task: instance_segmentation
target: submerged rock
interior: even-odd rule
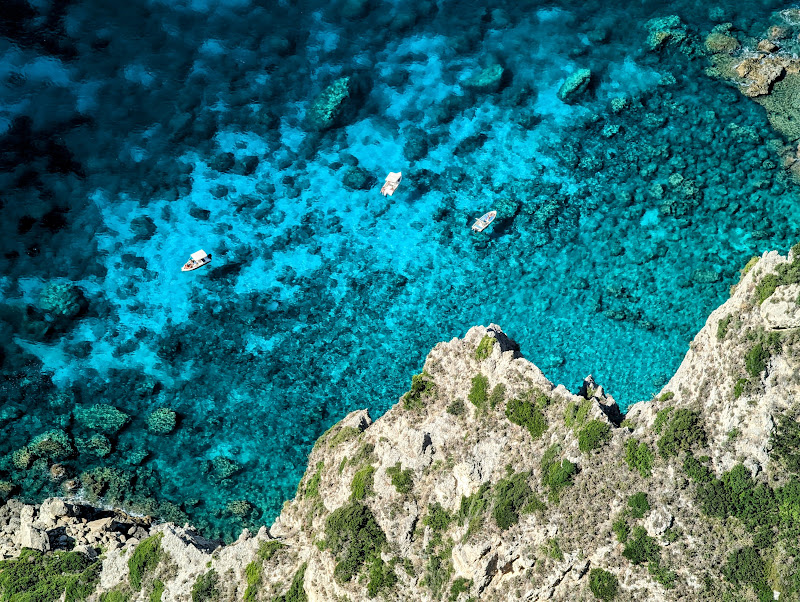
[[[75,318],[82,314],[88,307],[88,302],[84,296],[82,291],[78,286],[67,283],[49,283],[42,291],[39,298],[39,307],[45,312],[57,319],[63,319],[70,320]]]
[[[704,43],[706,50],[712,53],[729,53],[737,50],[740,46],[739,41],[734,37],[728,34],[720,32],[713,32],[708,35]]]
[[[647,45],[650,50],[656,51],[668,46],[676,46],[681,44],[687,40],[688,35],[686,27],[677,15],[672,15],[664,17],[656,18],[649,20],[644,26],[648,30]]]
[[[486,68],[463,82],[463,86],[476,92],[489,93],[498,91],[502,84],[505,70],[500,64],[495,64]]]
[[[325,130],[334,126],[337,118],[342,112],[343,106],[350,95],[350,77],[344,77],[337,80],[325,88],[315,100],[312,104],[308,111],[307,116],[308,123],[314,128],[320,130]]]
[[[568,77],[558,90],[557,95],[560,100],[568,104],[572,104],[577,101],[580,96],[588,89],[591,81],[592,74],[589,69],[580,69]]]

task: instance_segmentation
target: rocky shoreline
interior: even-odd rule
[[[785,258],[774,251],[748,263],[729,300],[712,313],[674,376],[654,400],[633,405],[624,417],[611,397],[589,376],[577,394],[551,383],[537,367],[520,356],[517,345],[496,325],[471,328],[464,338],[436,345],[410,389],[391,410],[373,423],[366,410],[353,412],[318,439],[297,492],[270,529],[245,530],[231,546],[204,538],[191,529],[58,498],[31,506],[12,499],[0,507],[0,573],[21,569],[14,556],[40,561],[23,547],[48,556],[77,551],[90,561],[89,601],[314,600],[547,600],[754,600],[777,595],[781,601],[800,597],[800,562],[792,519],[800,506],[800,450],[794,448],[800,421],[800,244]]]

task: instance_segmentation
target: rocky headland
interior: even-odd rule
[[[497,325],[472,327],[465,337],[436,345],[406,394],[383,416],[373,422],[365,409],[350,414],[320,437],[309,456],[307,473],[273,525],[254,534],[246,530],[231,546],[206,539],[187,526],[161,523],[56,497],[36,506],[9,499],[0,510],[0,589],[5,599],[130,601],[275,600],[287,601],[402,600],[800,600],[800,553],[797,536],[800,502],[800,244],[786,258],[773,251],[749,262],[728,300],[711,314],[673,378],[653,400],[634,404],[623,417],[613,398],[588,376],[578,394],[552,384]]]

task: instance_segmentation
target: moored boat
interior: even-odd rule
[[[397,188],[402,178],[401,172],[390,172],[387,176],[383,185],[381,189],[381,194],[384,196],[391,196]]]
[[[183,272],[195,270],[211,262],[212,256],[201,249],[201,250],[191,254],[191,258],[182,267]]]
[[[477,232],[481,232],[492,223],[495,218],[497,214],[497,211],[491,211],[478,218],[477,218],[471,229]]]

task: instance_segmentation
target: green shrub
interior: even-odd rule
[[[361,433],[360,429],[354,426],[347,425],[342,427],[328,442],[329,447],[334,448],[340,444],[358,437]]]
[[[673,399],[675,395],[674,392],[668,391],[662,394],[658,399],[659,402],[664,402],[669,401]]]
[[[628,540],[623,551],[623,556],[628,559],[634,564],[638,565],[647,562],[660,563],[660,548],[655,539],[647,535],[646,530],[640,526],[635,526],[631,536]]]
[[[675,407],[669,406],[658,411],[653,425],[653,429],[656,434],[660,434],[664,426],[667,422],[672,411]]]
[[[488,396],[488,386],[489,388],[488,378],[482,374],[479,374],[472,378],[472,384],[470,392],[468,395],[468,400],[480,410],[487,408]]]
[[[164,594],[164,582],[160,579],[156,579],[153,583],[153,590],[150,594],[150,602],[161,602],[161,598]]]
[[[643,492],[639,492],[629,497],[628,501],[628,505],[631,511],[631,515],[635,518],[641,519],[651,509],[647,498],[647,494]]]
[[[699,483],[707,483],[713,479],[713,475],[710,469],[702,464],[693,454],[688,453],[684,460],[683,467],[688,477]],[[707,457],[703,457],[707,460]]]
[[[454,519],[446,509],[437,502],[435,502],[429,506],[428,513],[423,519],[423,524],[430,527],[435,533],[441,533],[447,530],[450,524]]]
[[[475,351],[474,356],[477,361],[482,361],[486,359],[491,355],[495,342],[495,338],[491,336],[487,335],[483,337]]]
[[[800,524],[800,480],[793,476],[788,482],[775,493],[776,498],[778,505],[778,517],[781,524],[785,527],[790,530],[794,529],[796,525]]]
[[[503,383],[498,383],[493,389],[490,395],[489,400],[489,405],[491,409],[495,409],[498,405],[502,404],[505,399],[506,388]]]
[[[45,554],[28,548],[23,548],[18,557],[0,561],[0,599],[5,601],[22,602],[56,602],[63,599],[67,602],[81,602],[87,599],[93,592],[99,579],[102,562],[90,560],[80,553],[57,551]]]
[[[589,583],[591,591],[596,597],[604,602],[608,602],[614,599],[617,593],[619,584],[618,580],[615,575],[601,568],[595,568],[590,570],[589,579]]]
[[[745,547],[734,551],[729,556],[726,563],[722,568],[722,573],[727,580],[737,585],[751,585],[757,592],[767,588],[766,582],[765,563],[756,549],[752,547]]]
[[[464,537],[464,541],[468,540],[471,536],[479,530],[482,524],[484,514],[490,504],[491,499],[490,494],[490,485],[485,483],[474,493],[468,497],[462,496],[459,510],[457,518],[459,525],[468,524],[468,528]]]
[[[779,284],[783,285],[794,284],[800,282],[800,256],[795,255],[792,262],[778,265],[776,269],[779,279]]]
[[[356,501],[349,505],[340,508],[331,513],[326,520],[325,529],[325,547],[333,553],[337,561],[334,571],[334,577],[341,583],[350,581],[360,570],[364,563],[378,555],[386,541],[386,537],[369,509]]]
[[[741,279],[757,264],[759,260],[759,256],[752,256],[748,261],[744,267],[740,271],[740,275],[739,282],[741,282]]]
[[[418,410],[424,408],[426,399],[430,398],[435,392],[435,385],[430,375],[424,372],[423,373],[412,376],[412,385],[410,390],[403,397],[403,405],[405,409],[412,410]]]
[[[630,529],[624,516],[619,516],[612,524],[612,530],[615,534],[619,543],[626,543],[630,534]]]
[[[583,400],[578,404],[571,402],[568,403],[565,409],[565,425],[569,428],[580,428],[585,422],[592,405],[592,400]]]
[[[451,602],[455,602],[458,598],[461,593],[468,593],[471,588],[473,583],[471,579],[467,579],[462,577],[459,577],[454,580],[451,586],[450,593],[448,600]]]
[[[325,462],[319,461],[316,466],[316,472],[307,482],[305,490],[305,496],[308,498],[319,498],[319,493],[318,488],[321,481],[323,467]]]
[[[465,411],[465,406],[462,400],[455,400],[450,404],[446,407],[446,411],[452,415],[456,416],[460,416],[464,415]]]
[[[672,589],[677,576],[673,571],[661,566],[658,562],[650,561],[648,564],[648,570],[655,580],[659,583],[666,589]]]
[[[361,500],[373,493],[374,474],[376,469],[371,465],[367,465],[354,474],[351,484],[351,500]]]
[[[734,386],[734,399],[738,399],[744,392],[749,384],[749,380],[744,378],[739,378],[736,382]]]
[[[428,560],[425,567],[425,576],[422,583],[430,589],[434,600],[440,600],[446,591],[445,589],[453,574],[452,553],[453,541],[448,538],[441,550],[430,549]]]
[[[384,562],[379,554],[372,559],[370,568],[368,573],[369,579],[367,586],[368,597],[373,598],[379,593],[386,590],[390,590],[397,584],[398,578],[392,567]]]
[[[255,602],[258,590],[259,590],[262,582],[262,564],[256,560],[254,560],[247,565],[245,571],[247,586],[243,598],[244,602]]]
[[[586,399],[586,400],[581,401],[577,409],[575,417],[575,426],[578,427],[582,426],[585,422],[589,412],[593,404],[592,400]]]
[[[704,446],[706,442],[706,435],[701,422],[699,413],[683,408],[675,411],[669,424],[664,433],[657,443],[660,455],[665,458],[677,455],[680,450],[688,450],[695,445]]]
[[[543,485],[550,489],[550,496],[551,500],[557,503],[560,491],[571,484],[575,474],[577,474],[577,466],[565,458],[559,462],[556,459],[561,450],[559,444],[554,444],[543,455],[541,461]]]
[[[527,400],[514,399],[509,401],[506,407],[506,416],[511,422],[527,428],[534,440],[542,436],[547,429],[547,422],[544,415],[535,404]]]
[[[697,494],[698,501],[705,514],[723,519],[733,515],[743,522],[747,529],[753,531],[760,527],[776,525],[778,518],[779,508],[775,493],[764,484],[755,484],[748,470],[743,465],[739,464],[723,474],[721,479],[714,478],[698,487]]]
[[[192,588],[191,593],[192,602],[206,602],[216,600],[219,596],[218,586],[219,580],[216,570],[212,569],[207,572],[200,575],[197,579]]]
[[[716,336],[718,340],[723,340],[727,335],[728,330],[731,323],[733,319],[733,315],[729,315],[724,318],[718,321],[718,326]]]
[[[564,556],[559,544],[558,540],[555,538],[551,538],[547,540],[545,550],[546,548],[546,553],[549,558],[559,561],[564,561]]]
[[[156,579],[153,584],[153,589],[149,597],[149,602],[161,602],[162,597],[165,589],[165,584],[160,580]],[[244,600],[247,600],[246,595]]]
[[[654,458],[652,453],[647,443],[643,442],[639,443],[636,439],[631,438],[626,441],[625,448],[625,460],[631,470],[637,470],[643,478],[651,477]]]
[[[502,531],[519,522],[519,516],[533,495],[532,491],[527,482],[528,473],[519,473],[505,479],[501,479],[495,487],[495,498],[493,512],[493,516],[497,525]]]
[[[349,461],[349,465],[354,466],[360,466],[367,463],[371,463],[376,460],[374,453],[374,444],[364,442],[356,453]]]
[[[781,414],[777,416],[774,430],[770,438],[771,456],[782,464],[791,473],[800,474],[800,424],[794,416],[789,416],[785,414]]]
[[[268,540],[260,543],[257,555],[260,559],[266,562],[272,559],[278,551],[287,546],[277,540]]]
[[[597,419],[589,421],[585,426],[581,428],[578,434],[579,450],[585,453],[593,450],[600,446],[608,437],[610,429],[609,424]]]
[[[752,377],[758,379],[761,373],[766,370],[768,359],[769,361],[770,355],[769,350],[764,348],[763,344],[760,340],[749,349],[745,356],[745,365],[747,373]]]
[[[130,598],[128,594],[120,590],[111,590],[100,595],[99,602],[128,602]]]
[[[307,567],[307,563],[303,563],[295,574],[288,590],[286,594],[276,597],[273,602],[307,602],[308,598],[304,588],[304,577]]]
[[[755,290],[758,303],[761,304],[775,292],[780,280],[777,274],[772,273],[767,275],[757,283]]]
[[[158,533],[143,540],[138,544],[128,563],[131,585],[135,591],[139,591],[142,586],[142,581],[148,572],[152,572],[158,564],[162,556],[161,545],[162,533]]]
[[[386,468],[386,473],[390,476],[392,483],[395,487],[397,492],[404,495],[410,493],[413,487],[413,473],[412,469],[408,469],[402,470],[400,461],[393,467]]]

